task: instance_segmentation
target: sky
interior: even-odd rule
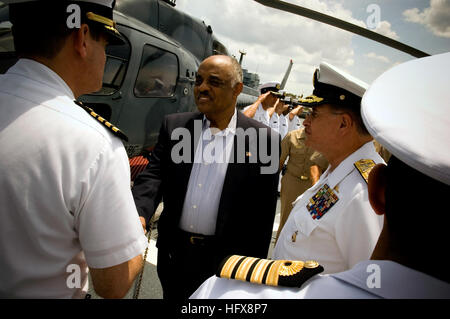
[[[276,81],[281,82],[290,60],[294,63],[285,89],[288,93],[309,95],[312,91],[312,74],[321,62],[325,61],[345,71],[369,84],[385,71],[398,64],[415,58],[410,55],[343,30],[303,17],[264,6],[252,0],[176,0],[176,8],[204,21],[206,25],[210,25],[215,35],[227,48],[230,54],[240,58],[239,50],[245,51],[242,67],[259,74],[261,82]],[[450,0],[284,0],[291,3],[321,12],[378,32],[430,54],[437,54],[450,51]]]

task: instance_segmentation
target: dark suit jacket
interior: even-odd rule
[[[245,142],[245,163],[238,163],[237,159],[242,153],[237,152],[237,139],[235,135],[233,163],[229,162],[224,182],[216,224],[217,257],[222,258],[230,254],[237,254],[265,258],[270,244],[277,200],[278,170],[280,147],[280,136],[266,126],[246,116],[237,111],[237,127],[245,130],[249,128],[266,128],[268,133],[265,138],[269,151],[263,150],[263,154],[270,154],[271,148],[271,140],[275,147],[275,156],[272,165],[278,168],[271,174],[261,174],[261,167],[265,166],[262,161],[268,162],[259,155],[259,134],[254,139],[246,135]],[[158,236],[157,247],[168,249],[177,245],[173,235],[178,227],[189,180],[196,148],[199,136],[194,136],[194,120],[203,120],[203,114],[198,112],[173,114],[166,116],[159,133],[158,141],[149,159],[149,163],[145,170],[138,176],[134,183],[133,194],[139,215],[145,217],[148,223],[163,197],[164,209],[158,221]],[[181,140],[171,140],[171,134],[177,128],[187,128],[190,133],[191,143],[190,162],[176,164],[171,158],[172,148]]]

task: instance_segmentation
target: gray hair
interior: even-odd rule
[[[243,72],[241,66],[237,60],[233,57],[229,57],[232,65],[233,75],[232,73],[233,81],[233,86],[237,84],[238,83],[242,83],[243,81]]]

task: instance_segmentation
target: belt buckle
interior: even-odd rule
[[[202,239],[203,241],[204,237],[200,236],[190,236],[190,240],[189,238],[191,244],[193,245],[200,244],[201,242]],[[201,241],[196,241],[199,240]]]

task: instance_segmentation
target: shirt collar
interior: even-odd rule
[[[228,125],[224,130],[218,131],[218,129],[217,128],[213,128],[211,129],[211,133],[216,136],[226,136],[229,134],[235,134],[236,130],[237,122],[237,110],[235,107],[234,112],[234,113]],[[203,131],[204,131],[209,128],[210,128],[210,122],[206,117],[204,114],[203,119]]]
[[[298,130],[294,130],[295,137],[299,140],[305,139],[306,137],[306,135],[304,129],[296,129]]]
[[[328,177],[328,184],[330,188],[333,188],[344,179],[347,175],[351,173],[355,167],[353,164],[359,160],[366,158],[370,158],[376,153],[374,147],[373,140],[365,144],[358,149],[341,162],[331,173],[329,173],[330,165],[323,175]]]
[[[67,84],[58,74],[48,67],[34,60],[23,58],[22,57],[15,65],[9,69],[7,73],[12,74],[19,75],[40,83],[56,90],[59,92],[63,93],[73,100],[75,99],[73,92]]]

